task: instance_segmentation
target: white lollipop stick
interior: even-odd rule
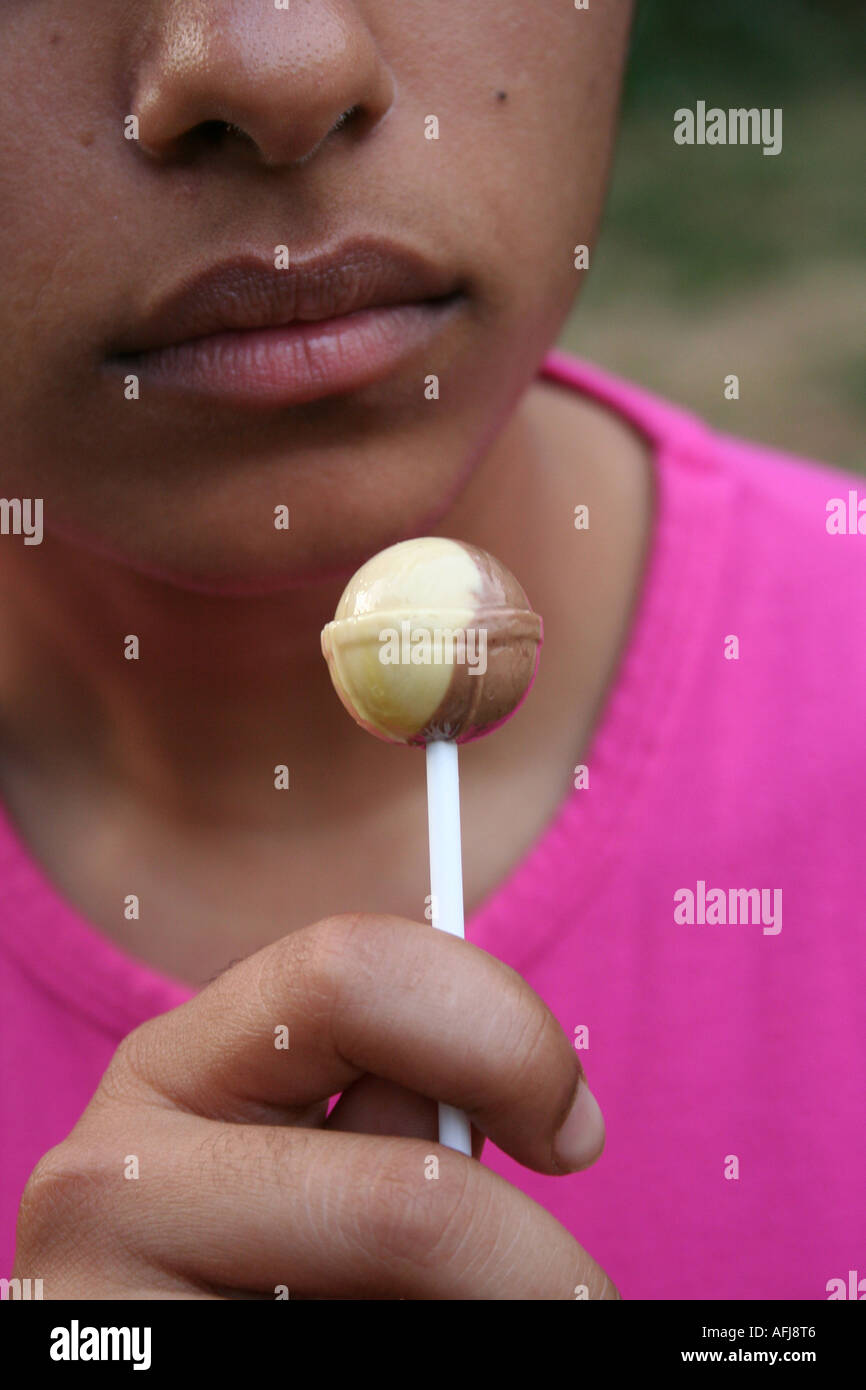
[[[457,743],[447,741],[434,741],[426,744],[428,818],[432,920],[434,927],[464,939],[464,917]],[[443,1144],[471,1157],[471,1127],[467,1116],[458,1108],[439,1102],[439,1140]]]

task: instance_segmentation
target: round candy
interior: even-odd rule
[[[401,542],[377,554],[356,572],[341,596],[334,618],[321,632],[322,649],[337,693],[353,718],[370,733],[392,743],[422,745],[435,740],[469,741],[491,731],[511,716],[524,698],[535,676],[542,637],[542,619],[532,611],[523,589],[507,569],[485,551],[454,540],[430,537]]]

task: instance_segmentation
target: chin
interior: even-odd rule
[[[74,548],[179,589],[214,596],[257,596],[350,576],[370,556],[396,542],[427,534],[441,523],[482,460],[493,428],[488,420],[454,408],[447,417],[404,420],[397,415],[384,427],[379,417],[351,430],[335,415],[329,438],[312,441],[286,424],[276,437],[225,431],[222,438],[190,441],[162,440],[143,428],[138,440],[113,440],[89,465],[61,475],[44,471],[39,481],[44,503],[45,527]],[[278,508],[288,509],[288,527],[275,525]]]
[[[314,523],[301,527],[301,517],[290,508],[289,528],[262,534],[261,517],[252,518],[239,509],[231,520],[204,525],[200,516],[193,517],[187,534],[183,527],[145,529],[124,537],[87,534],[75,529],[62,528],[54,533],[63,543],[147,579],[191,593],[217,597],[266,597],[306,586],[348,580],[357,568],[374,554],[396,542],[428,533],[448,507],[447,499],[433,507],[418,505],[387,509],[378,506],[374,515],[361,515],[355,507],[334,504],[318,507]]]

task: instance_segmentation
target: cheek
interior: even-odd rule
[[[11,445],[12,467],[20,455],[29,468],[36,438],[56,426],[62,443],[86,415],[94,370],[101,359],[107,299],[123,278],[122,269],[135,254],[135,235],[143,219],[138,201],[129,199],[118,172],[117,139],[120,131],[112,73],[117,55],[96,24],[65,18],[61,4],[39,6],[14,6],[8,18],[0,4],[0,127],[10,134],[0,144],[0,186],[4,191],[0,231],[0,267],[4,292],[0,297],[0,428]],[[100,436],[98,426],[91,421],[91,442]]]
[[[534,344],[554,336],[582,279],[574,264],[574,246],[593,242],[600,214],[614,133],[631,15],[629,0],[606,0],[589,11],[576,10],[570,0],[479,0],[471,5],[453,0],[425,7],[427,33],[413,36],[417,51],[409,83],[421,83],[428,105],[423,109],[438,116],[440,138],[422,152],[432,170],[429,189],[459,221],[466,246],[473,248],[479,298],[491,314],[502,314],[497,331],[527,333]],[[383,12],[383,47],[405,45],[404,8],[388,5],[390,28]]]

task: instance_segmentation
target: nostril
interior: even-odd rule
[[[356,105],[342,112],[328,134],[332,134],[345,126],[358,112],[360,108]]]
[[[195,135],[203,144],[218,145],[222,143],[229,137],[251,143],[251,137],[244,129],[236,124],[222,120],[210,120],[199,123],[188,135]]]
[[[243,144],[255,146],[256,141],[249,131],[235,123],[223,121],[210,123],[217,127],[219,131],[219,138],[237,140]]]
[[[189,158],[205,151],[219,151],[231,144],[258,149],[265,163],[272,163],[267,157],[265,147],[245,127],[226,119],[213,118],[199,121],[177,137],[174,143],[174,152],[177,157],[184,155]],[[292,161],[298,165],[306,163],[312,157],[327,138],[346,127],[353,119],[361,114],[361,105],[355,105],[342,112],[334,123],[303,156]]]

